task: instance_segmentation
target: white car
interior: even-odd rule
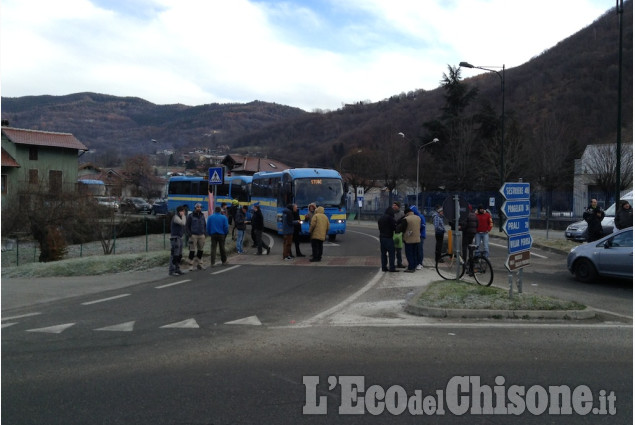
[[[111,208],[116,212],[119,210],[119,205],[117,201],[114,197],[96,197],[95,199],[99,205],[104,206]]]
[[[583,220],[570,224],[565,231],[565,238],[573,241],[584,242],[587,240],[587,232],[588,224]],[[614,227],[614,221],[617,207],[615,203],[605,210],[605,217],[602,221],[602,224],[604,235],[608,235],[612,233],[616,230]],[[633,192],[631,191],[622,196],[619,200],[626,200],[633,206]]]

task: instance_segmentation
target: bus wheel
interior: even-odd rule
[[[328,235],[328,238],[329,242],[335,242],[336,238],[336,234],[330,234],[332,235]]]

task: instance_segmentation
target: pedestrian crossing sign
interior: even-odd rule
[[[224,183],[224,176],[223,167],[212,167],[214,168],[209,168],[209,184],[212,185],[220,185]]]

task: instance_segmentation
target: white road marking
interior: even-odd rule
[[[16,324],[19,322],[13,322],[11,323],[5,323],[1,325],[1,328],[5,328]]]
[[[262,324],[258,318],[257,316],[251,316],[246,318],[240,319],[234,321],[226,322],[225,324],[246,325],[252,325],[261,326]]]
[[[155,289],[161,289],[177,285],[191,281],[190,279],[186,279],[186,280],[179,281],[171,283],[158,286],[155,287]]]
[[[122,294],[120,295],[119,295],[107,298],[101,299],[96,300],[82,303],[81,305],[90,305],[98,303],[105,302],[129,296],[132,294]]]
[[[6,317],[1,319],[2,321],[11,320],[22,318],[30,317],[42,314],[43,313],[37,312],[33,312],[35,313],[30,313],[16,316]]]
[[[130,322],[125,322],[120,324],[104,327],[103,328],[93,329],[96,331],[111,331],[130,332],[132,331],[134,327],[135,321],[128,321]]]
[[[47,327],[44,328],[30,329],[25,332],[34,332],[53,333],[58,334],[69,328],[76,324],[74,323],[67,323],[69,324],[64,324]]]
[[[214,275],[226,272],[237,268],[241,266],[240,265],[236,265],[231,267],[222,269],[211,273],[209,274]]]
[[[183,321],[170,324],[159,327],[161,328],[199,328],[199,326],[195,319],[188,319]]]

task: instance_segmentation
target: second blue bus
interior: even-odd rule
[[[220,206],[222,202],[226,203],[229,208],[233,199],[238,200],[241,205],[249,205],[250,196],[251,176],[233,176],[224,178],[224,184],[214,186],[209,184],[207,177],[191,176],[174,176],[170,178],[168,185],[168,211],[174,212],[178,206],[186,205],[189,211],[193,211],[195,203],[201,203],[204,211],[208,211],[208,191],[216,191],[215,206]]]

